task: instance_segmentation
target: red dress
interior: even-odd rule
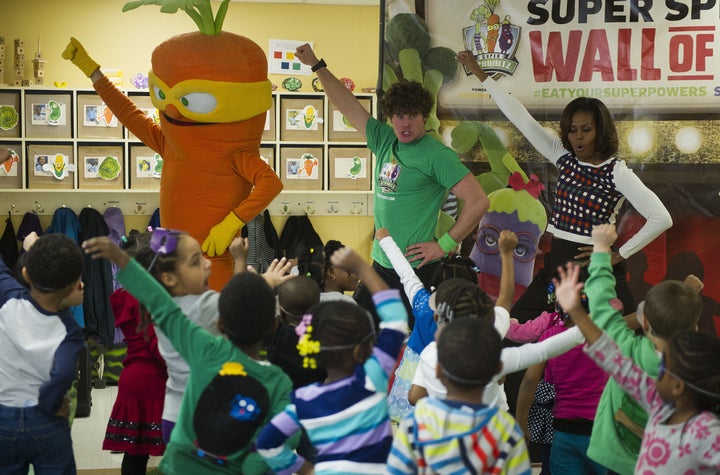
[[[136,299],[123,289],[119,289],[110,296],[110,301],[115,317],[115,325],[123,331],[127,345],[127,355],[123,362],[123,368],[118,383],[118,394],[108,423],[102,449],[107,450],[119,451],[133,455],[161,456],[166,448],[163,442],[161,423],[167,373],[165,363],[158,350],[157,339],[153,326],[149,325],[146,333],[137,329],[140,322],[140,306]]]

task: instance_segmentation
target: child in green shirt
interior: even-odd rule
[[[218,326],[223,336],[214,336],[188,319],[160,283],[139,264],[107,237],[88,239],[83,244],[83,250],[94,258],[108,258],[120,268],[116,278],[152,315],[153,322],[170,340],[177,351],[189,363],[190,373],[179,416],[160,466],[163,473],[228,473],[263,474],[269,469],[252,448],[259,429],[288,404],[292,383],[279,367],[260,360],[260,349],[265,339],[273,330],[275,323],[275,299],[273,289],[261,276],[248,272],[237,273],[222,290],[218,301],[219,313]],[[180,239],[195,239],[185,233],[157,228],[154,233],[160,233],[153,249],[160,254],[173,251]],[[265,278],[275,285],[290,268],[281,261],[270,266],[273,272]]]

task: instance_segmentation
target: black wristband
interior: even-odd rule
[[[314,72],[315,72],[319,69],[327,66],[326,61],[325,63],[324,59],[320,59],[320,61],[313,66],[311,67],[311,71]]]

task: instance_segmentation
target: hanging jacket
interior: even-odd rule
[[[119,246],[121,246],[122,238],[125,234],[125,228],[124,217],[120,208],[114,207],[108,207],[103,214],[104,221],[108,227],[109,232],[108,236],[113,242]],[[118,290],[122,286],[114,280],[114,278],[119,269],[113,262],[111,265],[113,280],[113,290]]]
[[[66,235],[80,244],[79,238],[80,226],[77,215],[72,209],[63,206],[56,209],[53,215],[50,226],[45,231],[46,234],[55,233],[65,234]],[[85,321],[83,305],[71,306],[70,310],[75,320],[81,327],[85,328]]]
[[[19,255],[17,239],[10,215],[7,217],[5,229],[0,240],[0,254],[7,267],[11,270],[15,269],[15,268]]]
[[[87,336],[97,339],[99,343],[108,347],[113,343],[114,337],[115,320],[110,304],[109,298],[113,291],[113,280],[110,262],[106,259],[92,259],[89,255],[85,255],[85,262],[83,276],[83,281],[85,286],[83,306]],[[87,207],[81,210],[79,218],[80,228],[80,243],[92,237],[108,236],[109,230],[102,215],[95,209]]]
[[[247,264],[253,266],[257,272],[262,273],[266,271],[273,259],[281,257],[279,249],[279,240],[277,232],[271,220],[269,212],[266,208],[265,212],[259,214],[244,226],[240,235],[249,239],[249,246],[247,260]]]

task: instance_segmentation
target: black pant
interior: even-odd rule
[[[414,317],[412,313],[412,307],[405,293],[404,288],[397,273],[394,269],[384,267],[373,261],[372,266],[389,287],[399,290],[404,304],[408,313],[408,322],[411,329],[414,327]],[[360,306],[368,310],[372,315],[376,325],[379,325],[380,320],[372,300],[372,296],[368,289],[361,283],[356,290],[353,296]],[[435,273],[439,262],[435,262],[414,270],[427,289]]]
[[[545,311],[551,312],[555,310],[555,303],[548,303],[548,286],[552,281],[552,277],[556,276],[558,266],[564,265],[575,257],[579,253],[578,248],[584,246],[574,242],[553,238],[551,246],[551,251],[544,256],[544,267],[539,271],[523,294],[516,302],[511,311],[511,316],[523,322],[533,319]],[[613,267],[613,274],[616,280],[616,291],[618,298],[623,304],[625,314],[635,312],[636,304],[627,282],[625,260]],[[588,276],[588,266],[581,268],[580,280],[585,281]]]

